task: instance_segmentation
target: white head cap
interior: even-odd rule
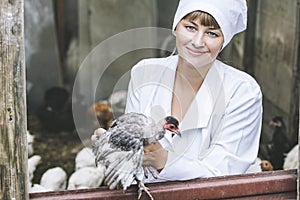
[[[228,44],[234,35],[245,30],[247,25],[247,7],[246,0],[180,0],[174,19],[173,24],[172,30],[174,31],[177,25],[181,19],[191,12],[199,10],[208,13],[213,16],[219,25],[224,36],[224,41],[223,48]]]

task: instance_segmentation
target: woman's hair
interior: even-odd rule
[[[192,12],[183,17],[183,19],[192,21],[197,20],[199,20],[200,24],[204,26],[207,26],[212,27],[216,29],[220,29],[220,27],[216,20],[208,13],[201,11],[195,11],[193,12]]]

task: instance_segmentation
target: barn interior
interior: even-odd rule
[[[34,153],[41,156],[41,162],[37,165],[32,182],[39,183],[42,175],[46,170],[58,166],[63,168],[69,177],[75,170],[75,157],[80,150],[89,145],[89,137],[98,126],[97,115],[89,110],[95,111],[95,103],[115,102],[113,110],[113,117],[120,115],[124,110],[124,105],[131,67],[143,58],[167,56],[171,54],[175,44],[171,32],[172,22],[178,0],[76,0],[25,0],[24,4],[25,20],[25,47],[28,130],[35,137],[33,145]],[[248,27],[246,31],[236,36],[222,52],[219,59],[252,75],[260,85],[263,95],[263,123],[259,158],[268,160],[268,145],[272,140],[274,129],[270,124],[271,120],[276,116],[281,116],[286,126],[286,133],[288,137],[287,152],[298,144],[299,114],[299,72],[300,66],[299,57],[299,18],[297,18],[297,1],[263,0],[248,0]],[[148,39],[139,38],[140,33]]]

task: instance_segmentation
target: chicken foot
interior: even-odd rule
[[[146,187],[144,183],[140,181],[138,185],[139,188],[138,193],[138,199],[140,199],[142,194],[142,191],[146,191],[144,192],[149,196],[151,200],[154,200],[153,196],[150,194],[150,189],[147,187]]]

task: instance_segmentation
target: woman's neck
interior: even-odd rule
[[[199,69],[197,69],[191,65],[188,65],[179,61],[178,66],[176,72],[175,80],[174,84],[172,101],[171,112],[180,122],[183,118],[195,97],[201,86],[207,73],[210,66],[202,67]]]
[[[212,63],[205,66],[202,66],[198,68],[189,63],[182,59],[179,59],[176,74],[176,80],[178,81],[182,81],[182,83],[187,83],[193,88],[195,92],[197,92],[201,86],[204,80],[206,75],[207,75],[208,71],[212,65]]]

